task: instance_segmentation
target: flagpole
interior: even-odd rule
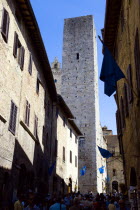
[[[125,77],[125,79],[130,88],[134,94],[137,99],[139,100],[139,97],[138,96],[131,85],[126,77],[127,76],[123,73]],[[102,44],[104,44],[104,43],[100,36],[98,34],[98,37]]]

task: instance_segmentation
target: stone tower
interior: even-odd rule
[[[79,189],[82,193],[86,193],[88,191],[98,192],[102,192],[105,185],[105,177],[101,176],[98,171],[98,167],[100,167],[105,164],[101,157],[98,150],[97,145],[104,145],[102,131],[99,120],[99,113],[98,90],[98,78],[97,55],[97,51],[96,32],[94,24],[92,15],[87,16],[65,19],[64,28],[63,47],[62,70],[62,80],[61,93],[72,112],[76,118],[76,124],[78,125],[84,136],[79,142],[79,171],[84,166],[86,166],[86,173],[83,177],[79,175]]]
[[[60,63],[59,63],[57,58],[55,56],[54,62],[52,62],[51,67],[54,79],[55,85],[56,85],[57,93],[60,94],[61,92],[61,80],[62,72],[60,67]]]

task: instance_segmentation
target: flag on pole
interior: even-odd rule
[[[125,78],[125,76],[118,65],[115,60],[111,54],[111,53],[105,45],[104,46],[104,56],[101,70],[100,77],[100,81],[101,79],[104,83],[104,93],[109,96],[110,96],[116,91],[117,87],[117,81],[121,79],[121,78]]]
[[[56,163],[56,161],[55,161],[48,170],[49,175],[51,176],[52,173]]]
[[[103,166],[99,168],[100,175],[101,174],[105,173],[104,172],[104,167],[106,166]]]
[[[81,170],[80,168],[80,174],[81,176],[85,175],[86,171],[86,166],[83,166]]]
[[[102,156],[102,157],[107,158],[114,156],[113,155],[113,154],[109,152],[109,151],[98,146],[98,148]]]

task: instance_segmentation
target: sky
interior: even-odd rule
[[[50,65],[56,56],[61,64],[62,62],[62,58],[63,36],[63,29],[64,19],[69,18],[88,15],[93,15],[96,29],[97,35],[101,35],[101,30],[104,26],[105,8],[105,0],[30,0],[38,23],[47,53],[49,59]],[[113,134],[116,134],[116,118],[115,120],[116,106],[115,101],[113,96],[109,97],[104,94],[104,83],[99,80],[99,93],[100,115],[100,120],[102,126],[106,125],[109,129],[113,130]],[[97,40],[98,60],[98,72],[100,76],[100,73],[103,57],[102,52],[102,45],[98,38]]]

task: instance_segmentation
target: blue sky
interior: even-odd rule
[[[101,34],[100,30],[104,27],[105,4],[106,0],[48,0],[30,0],[36,17],[46,49],[50,63],[54,61],[54,57],[58,57],[59,61],[62,62],[63,28],[64,19],[69,18],[87,15],[93,15],[96,28],[97,32],[97,36]],[[103,82],[99,81],[99,91],[100,113],[101,126],[107,125],[108,129],[113,129],[113,134],[116,134],[116,122],[115,118],[116,106],[113,96],[109,97],[104,94],[104,87]],[[102,45],[99,40],[97,40],[98,48],[98,61],[99,75],[100,71],[102,62]]]

